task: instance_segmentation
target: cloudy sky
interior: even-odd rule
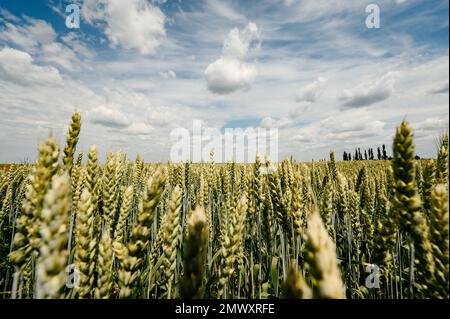
[[[71,112],[77,110],[82,114],[83,124],[79,149],[86,152],[90,144],[96,144],[101,152],[122,149],[133,158],[139,152],[147,161],[168,160],[171,146],[170,132],[177,127],[191,128],[193,119],[202,120],[205,126],[221,128],[276,127],[279,131],[279,159],[290,156],[300,160],[326,158],[331,147],[338,153],[358,147],[375,147],[384,143],[390,148],[395,128],[404,117],[410,121],[415,131],[417,151],[421,156],[435,156],[436,138],[448,128],[449,83],[448,0],[382,0],[374,1],[302,0],[253,0],[239,1],[217,0],[86,0],[82,1],[50,0],[1,0],[0,8],[0,162],[35,160],[37,142],[52,133],[63,142]],[[80,6],[80,29],[66,27],[66,6],[72,3]],[[380,28],[366,28],[366,5],[376,3],[380,9]]]

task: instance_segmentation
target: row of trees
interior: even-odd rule
[[[374,152],[372,148],[367,149],[362,152],[360,148],[356,148],[354,154],[349,153],[345,151],[344,150],[343,156],[343,160],[345,161],[358,160],[385,160],[389,159],[388,155],[387,154],[385,144],[383,144],[381,148],[377,146],[377,150],[376,159],[374,153]]]

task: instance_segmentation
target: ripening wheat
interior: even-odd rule
[[[229,163],[216,165],[212,149],[210,163],[157,164],[145,163],[141,156],[131,161],[122,153],[108,152],[102,164],[96,146],[91,146],[83,164],[83,154],[76,149],[81,127],[81,116],[76,112],[72,117],[63,151],[53,136],[38,144],[38,159],[34,165],[8,165],[8,169],[0,172],[0,283],[4,298],[303,298],[449,298],[448,135],[441,138],[435,159],[416,160],[413,131],[407,122],[400,123],[393,141],[393,159],[336,162],[333,150],[328,162],[301,163],[291,160],[272,163],[257,156],[254,164]],[[376,273],[369,274],[366,269],[376,269]]]

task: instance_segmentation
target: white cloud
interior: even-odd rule
[[[28,51],[34,50],[41,44],[50,44],[56,39],[56,33],[48,22],[27,17],[24,19],[25,25],[17,25],[7,22],[5,23],[4,27],[0,28],[0,40],[11,42]]]
[[[3,8],[0,8],[0,15],[7,20],[11,21],[12,22],[16,22],[14,23],[20,22],[20,19],[15,16],[10,12],[7,10]],[[0,22],[2,19],[0,16]]]
[[[264,117],[259,126],[263,128],[271,128],[275,126],[275,121],[270,117]]]
[[[141,121],[137,122],[133,122],[125,131],[122,132],[128,135],[148,135],[154,133],[154,128],[150,125],[147,123]]]
[[[413,125],[413,128],[418,131],[422,133],[425,132],[435,131],[436,132],[445,128],[446,126],[448,129],[449,122],[448,118],[444,118],[432,117],[433,118],[428,118],[418,123]]]
[[[242,31],[237,28],[233,28],[228,34],[224,41],[223,48],[223,56],[241,59],[245,58],[249,51],[251,45],[255,45],[256,49],[260,44],[259,40],[260,36],[260,32],[256,24],[251,21]]]
[[[284,0],[284,4],[289,7],[293,4],[295,0]]]
[[[190,118],[191,118],[190,109],[186,107],[178,106],[155,106],[149,108],[147,112],[147,123],[153,126],[162,127],[176,126],[178,124],[182,124],[186,125]]]
[[[246,20],[245,16],[237,12],[227,3],[222,0],[207,0],[206,4],[207,4],[209,10],[213,13],[220,16],[221,17],[234,21],[241,21]]]
[[[343,102],[342,105],[343,108],[356,108],[368,106],[379,102],[388,99],[394,92],[394,85],[396,80],[397,74],[396,72],[388,72],[388,73],[371,82],[365,83],[351,90],[347,89],[343,91],[339,99]]]
[[[287,117],[283,117],[277,120],[274,119],[270,117],[264,117],[261,121],[259,127],[266,128],[282,128],[287,127],[292,124],[292,120],[291,119]]]
[[[62,80],[61,76],[57,69],[52,67],[33,65],[33,58],[28,53],[10,48],[5,48],[0,51],[0,79],[4,81],[11,82],[22,85],[28,85],[32,84],[39,85],[59,85]]]
[[[99,106],[88,112],[88,116],[92,123],[99,124],[107,127],[120,128],[128,127],[131,123],[129,119],[120,111],[111,107],[103,106]]]
[[[448,94],[449,92],[449,84],[447,81],[446,83],[438,85],[430,90],[430,93],[433,94]]]
[[[259,39],[259,30],[255,23],[250,22],[242,31],[237,28],[233,28],[228,34],[223,44],[222,56],[214,62],[209,65],[204,72],[206,77],[207,86],[210,91],[217,94],[228,94],[240,90],[246,90],[250,89],[251,85],[257,74],[256,64],[251,63],[247,63],[243,61],[252,48],[252,44],[257,43],[254,48],[258,48],[260,44]]]
[[[436,141],[441,137],[444,132],[448,134],[449,128],[449,123],[448,114],[443,114],[438,117],[429,117],[424,120],[415,121],[411,121],[411,126],[413,130],[415,141],[416,139],[416,145],[420,146],[421,143],[435,144],[437,146]]]
[[[227,94],[239,90],[248,90],[257,73],[256,68],[254,65],[243,63],[239,60],[231,58],[222,57],[209,65],[205,71],[208,89],[213,92],[219,94]]]
[[[173,70],[169,70],[164,72],[159,72],[159,75],[163,78],[168,79],[172,79],[176,78],[176,74]]]
[[[316,101],[316,100],[320,95],[327,81],[328,80],[324,77],[318,77],[315,81],[300,89],[296,99],[297,102],[308,102],[312,103]]]
[[[35,158],[36,141],[47,137],[50,132],[63,139],[65,132],[64,128],[70,118],[70,113],[77,109],[85,119],[86,111],[100,105],[102,99],[80,82],[71,80],[67,75],[62,76],[56,68],[46,65],[38,64],[29,53],[13,49],[6,48],[0,51],[0,110],[0,125],[2,129],[0,133],[0,144],[11,151],[2,157],[12,161],[22,160],[26,157]],[[102,129],[92,132],[86,120],[83,124],[82,134],[84,141],[91,136],[101,136],[103,141],[107,140]]]
[[[53,43],[43,45],[41,49],[42,59],[43,61],[52,62],[70,71],[74,70],[78,60],[75,53],[67,47],[61,44],[56,42],[51,42]]]
[[[86,58],[94,58],[96,55],[95,51],[94,51],[87,46],[83,43],[81,38],[80,33],[73,32],[69,32],[64,36],[61,37],[61,40],[76,53]]]
[[[309,22],[315,20],[319,20],[322,18],[333,16],[343,12],[347,13],[354,13],[358,14],[358,10],[364,14],[364,10],[366,5],[364,2],[354,1],[330,0],[303,1],[285,0],[284,4],[288,6],[289,10],[286,20],[289,22]],[[380,2],[383,0],[378,0],[378,4],[381,6]],[[324,21],[320,21],[321,24]],[[391,1],[393,0],[386,0]]]
[[[0,40],[13,44],[24,50],[31,55],[42,61],[51,62],[67,70],[72,71],[79,65],[81,65],[76,53],[85,53],[89,50],[79,41],[75,41],[74,37],[67,36],[62,38],[66,45],[57,41],[57,35],[51,24],[43,20],[35,19],[28,17],[21,18],[15,17],[17,22],[21,24],[15,25],[7,22],[0,29]],[[74,46],[74,51],[70,48],[71,44]]]
[[[329,130],[328,137],[333,138],[339,138],[364,136],[368,136],[381,133],[385,123],[381,121],[377,120],[371,121],[367,116],[363,116],[357,121],[352,121],[350,118],[341,116],[326,118],[322,123],[322,127]]]
[[[350,109],[352,110],[340,111],[331,115],[322,120],[307,124],[306,126],[299,127],[291,126],[281,132],[280,146],[289,150],[288,154],[295,150],[294,144],[300,145],[302,153],[316,157],[318,149],[323,154],[327,154],[330,148],[335,148],[338,154],[343,149],[367,145],[372,145],[371,141],[376,141],[373,143],[384,143],[384,139],[386,124],[385,122],[374,118],[373,111],[365,109]],[[294,145],[290,145],[291,139]],[[359,121],[354,121],[356,117]]]
[[[307,143],[312,143],[314,140],[315,139],[311,136],[301,134],[297,134],[292,137],[292,139],[294,142]]]
[[[93,24],[99,22],[105,24],[105,33],[109,40],[112,47],[122,47],[126,49],[136,49],[142,54],[153,54],[160,45],[166,34],[165,26],[166,18],[163,12],[156,6],[144,0],[131,0],[127,1],[117,0],[86,0],[83,5],[82,12],[84,19],[89,23]]]
[[[294,107],[289,110],[289,114],[293,119],[297,119],[301,117],[303,115],[309,110],[310,106],[309,104],[302,104]]]
[[[379,132],[375,131],[371,126],[370,130],[364,131],[352,131],[337,133],[329,133],[323,136],[327,139],[335,141],[343,141],[350,145],[354,143],[359,143],[362,139],[372,137],[379,135]],[[382,127],[374,127],[377,129],[381,129],[384,127],[380,126]]]

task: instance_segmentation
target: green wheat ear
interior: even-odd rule
[[[95,297],[99,299],[109,299],[111,294],[113,282],[112,279],[112,251],[111,246],[112,242],[107,230],[105,230],[103,234],[99,243],[98,252],[97,280],[97,286],[95,292]]]
[[[431,195],[433,188],[435,184],[435,178],[436,172],[434,163],[430,160],[429,160],[425,163],[423,171],[422,196],[423,200],[423,207],[425,211],[429,218],[429,213],[431,206]]]
[[[29,262],[33,254],[38,256],[38,251],[41,244],[40,224],[45,194],[51,186],[52,177],[58,172],[60,166],[59,161],[59,147],[56,139],[50,136],[46,141],[39,143],[38,152],[39,150],[39,157],[28,178],[23,204],[21,208],[21,213],[17,219],[16,224],[16,229],[12,244],[12,251],[10,255],[10,261],[14,266],[17,273],[21,273]],[[23,276],[30,279],[31,273],[27,270]]]
[[[184,244],[183,261],[183,268],[184,272],[180,287],[180,293],[182,298],[198,298],[202,297],[202,287],[204,275],[205,262],[208,240],[208,226],[204,208],[201,206],[195,209],[190,215],[188,219],[188,235]]]
[[[173,287],[175,282],[176,268],[177,247],[181,236],[180,213],[182,192],[180,188],[176,186],[171,195],[168,205],[168,209],[167,211],[161,227],[162,235],[162,250],[163,252],[161,270],[162,268],[162,283],[166,286],[167,292],[167,298],[173,298]]]
[[[304,278],[302,273],[293,265],[291,265],[288,272],[284,285],[284,297],[288,299],[312,299],[312,293],[311,289],[307,284]]]
[[[75,152],[79,134],[81,129],[81,118],[80,113],[76,112],[72,114],[71,122],[69,126],[69,130],[67,134],[66,140],[66,144],[64,149],[64,153],[63,162],[65,168],[71,175],[73,164],[73,159]]]
[[[449,222],[448,199],[448,194],[445,185],[437,185],[433,190],[431,194],[430,222],[431,230],[431,240],[433,248],[433,254],[435,258],[436,269],[435,270],[436,285],[434,295],[439,298],[449,298]]]
[[[87,169],[86,180],[86,186],[89,191],[91,198],[92,204],[94,208],[94,212],[98,212],[98,206],[100,191],[100,169],[98,161],[98,154],[96,146],[92,145],[89,150],[88,155]]]
[[[312,278],[313,288],[313,294],[314,298],[324,298],[341,299],[346,298],[345,293],[345,289],[341,277],[341,273],[337,261],[335,245],[329,236],[323,224],[319,212],[314,207],[309,219],[305,237],[305,261],[308,271]]]
[[[408,122],[403,121],[397,129],[394,141],[393,150],[394,156],[392,161],[395,193],[393,200],[393,208],[398,216],[400,226],[405,233],[409,236],[410,242],[414,244],[415,253],[414,257],[418,275],[417,281],[421,286],[420,290],[428,291],[429,279],[433,277],[434,269],[434,263],[431,243],[429,237],[429,228],[427,220],[423,214],[421,201],[415,177],[415,148],[413,142],[413,135]]]
[[[444,134],[441,138],[440,142],[438,155],[437,160],[437,165],[436,177],[439,183],[443,184],[448,186],[448,165],[449,149],[448,134]]]
[[[92,202],[92,197],[88,189],[85,188],[82,193],[79,201],[78,202],[76,222],[75,233],[76,242],[74,260],[77,267],[80,279],[77,290],[79,298],[89,298],[94,287],[95,271],[95,261],[97,245],[97,241],[94,211],[94,206]]]
[[[131,212],[132,205],[133,191],[133,186],[128,186],[123,192],[122,204],[121,204],[118,221],[115,229],[114,236],[114,240],[117,242],[123,243],[124,239],[124,235],[126,232],[126,224],[128,219]]]
[[[102,181],[102,206],[103,212],[102,216],[105,222],[109,229],[112,229],[112,225],[115,219],[115,216],[117,201],[116,199],[119,185],[118,180],[118,172],[116,168],[116,159],[112,152],[108,152],[107,156],[107,160]]]
[[[36,271],[36,298],[64,298],[64,294],[63,290],[65,285],[67,273],[66,268],[68,261],[68,253],[67,249],[68,235],[68,224],[71,205],[70,180],[69,175],[66,173],[60,176],[53,176],[51,189],[45,195],[42,212],[42,221],[40,227],[40,231],[42,244],[40,248],[40,254],[37,260]]]
[[[243,195],[238,203],[231,211],[228,231],[224,235],[222,246],[222,264],[219,272],[218,293],[219,298],[228,297],[228,287],[230,279],[234,272],[234,263],[238,260],[240,248],[242,244],[245,225],[245,221],[247,212],[247,199]]]
[[[139,210],[136,217],[136,223],[132,229],[130,236],[130,241],[126,244],[119,241],[115,240],[113,244],[113,248],[116,256],[119,261],[120,267],[118,274],[120,292],[119,293],[120,298],[128,298],[132,297],[134,291],[140,284],[142,272],[146,268],[147,254],[149,249],[152,223],[153,223],[154,211],[164,190],[165,176],[162,170],[157,170],[148,181],[145,187],[142,200],[138,206]],[[138,296],[142,293],[138,291],[135,296]],[[121,239],[120,234],[117,238]]]

